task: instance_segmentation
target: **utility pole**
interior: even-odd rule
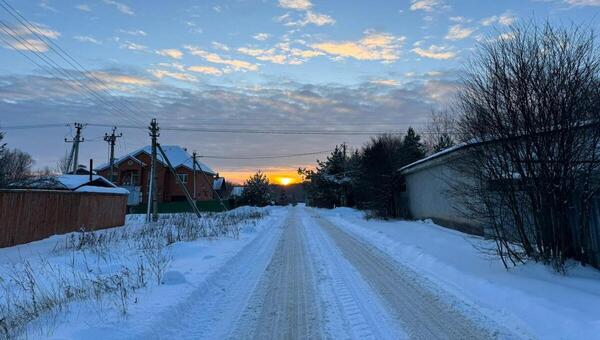
[[[69,140],[65,139],[65,143],[73,143],[73,144],[69,159],[69,168],[71,168],[73,174],[76,174],[78,166],[79,146],[80,143],[85,142],[81,135],[81,131],[85,126],[85,124],[78,123],[74,123],[74,127],[76,128],[76,134],[73,140]]]
[[[196,160],[197,154],[194,150],[193,155],[193,195],[193,199],[195,202],[197,198],[196,189]]]
[[[149,189],[151,194],[152,208],[152,221],[158,221],[158,197],[157,184],[158,180],[157,157],[157,150],[158,144],[157,139],[160,135],[159,132],[159,128],[156,119],[152,119],[149,128],[150,132],[150,136],[152,140],[152,147],[151,154],[152,152],[151,171],[151,185]]]
[[[103,140],[109,143],[110,149],[110,159],[109,157],[110,169],[109,180],[114,183],[114,159],[115,161],[114,152],[115,146],[117,138],[123,137],[122,133],[116,134],[117,127],[113,127],[111,135],[108,135],[106,132]]]

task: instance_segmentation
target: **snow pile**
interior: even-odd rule
[[[64,235],[59,235],[43,240],[0,250],[0,338],[20,336],[72,338],[110,338],[128,330],[121,325],[131,319],[137,319],[135,325],[143,325],[148,316],[182,298],[211,272],[220,267],[259,233],[269,227],[278,215],[277,209],[255,209],[246,208],[219,214],[206,214],[200,222],[191,214],[164,215],[156,224],[145,225],[143,215],[128,216],[126,226],[91,232],[82,231]]]
[[[362,212],[346,208],[317,211],[339,227],[362,238],[431,281],[444,290],[469,303],[500,324],[519,333],[545,339],[596,339],[600,333],[600,272],[595,269],[572,265],[567,276],[563,276],[540,264],[531,263],[506,270],[499,259],[493,257],[494,242],[438,226],[429,221],[422,222],[365,220]]]

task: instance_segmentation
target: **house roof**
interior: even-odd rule
[[[424,158],[409,164],[402,167],[397,171],[403,173],[422,164],[432,161],[435,159],[442,157],[471,145],[466,143],[461,143],[454,146],[448,148]]]
[[[174,168],[184,167],[193,170],[193,163],[192,156],[182,147],[174,145],[160,145]],[[115,160],[115,164],[119,164],[128,159],[132,159],[143,165],[145,164],[136,157],[144,153],[150,156],[152,148],[148,145],[123,156]],[[216,174],[211,168],[199,161],[196,161],[203,172],[214,175]],[[105,163],[95,169],[98,171],[104,170],[110,167],[110,163]],[[160,152],[158,152],[157,160],[165,166],[166,166],[166,162]]]
[[[225,179],[222,177],[218,177],[220,178],[216,178],[213,182],[213,189],[216,190],[220,190],[223,186],[225,182]]]
[[[238,197],[242,195],[244,190],[244,187],[238,186],[234,187],[233,188],[231,194],[232,197]]]
[[[8,187],[15,189],[33,189],[60,190],[82,192],[98,192],[107,193],[130,194],[126,189],[116,187],[115,185],[103,177],[94,174],[90,182],[90,175],[78,175],[64,174],[66,175],[52,176],[47,176],[17,181],[9,184]]]

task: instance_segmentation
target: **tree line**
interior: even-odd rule
[[[402,216],[402,205],[399,193],[403,184],[402,179],[398,174],[398,170],[402,167],[425,157],[428,149],[420,136],[411,126],[404,136],[392,134],[385,134],[374,137],[361,148],[349,152],[346,144],[337,145],[332,153],[323,161],[318,160],[315,170],[302,168],[297,171],[303,178],[308,197],[308,204],[315,207],[330,208],[344,206],[349,206],[369,210],[377,216],[387,218],[394,218]],[[442,134],[437,139],[430,143],[432,150],[440,150],[454,144],[450,135]]]
[[[556,271],[564,271],[569,259],[599,265],[600,226],[594,219],[599,220],[600,201],[600,51],[594,31],[588,26],[558,26],[531,20],[514,25],[500,36],[481,40],[465,69],[454,102],[446,112],[433,114],[428,130],[435,137],[424,142],[411,127],[403,137],[395,135],[382,135],[373,138],[361,148],[350,152],[345,145],[339,145],[324,161],[318,161],[315,170],[298,169],[304,179],[310,205],[327,208],[349,206],[366,209],[381,217],[400,217],[406,209],[406,202],[402,202],[403,180],[398,171],[401,167],[424,157],[427,152],[438,152],[459,143],[464,146],[457,159],[448,165],[453,175],[447,180],[451,189],[444,196],[458,207],[458,212],[472,221],[483,226],[487,236],[495,241],[497,254],[507,267],[532,260],[551,265]]]

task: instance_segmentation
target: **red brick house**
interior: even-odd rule
[[[115,184],[125,188],[132,192],[128,204],[133,205],[147,202],[148,189],[151,166],[151,146],[146,146],[115,160],[114,169]],[[170,162],[184,183],[191,196],[197,200],[210,200],[214,197],[212,187],[216,173],[203,163],[197,161],[196,172],[196,189],[194,193],[194,178],[192,156],[183,147],[161,145]],[[158,179],[157,183],[159,202],[185,201],[185,195],[159,151],[158,158]],[[110,179],[110,164],[105,164],[95,169],[100,175]]]

